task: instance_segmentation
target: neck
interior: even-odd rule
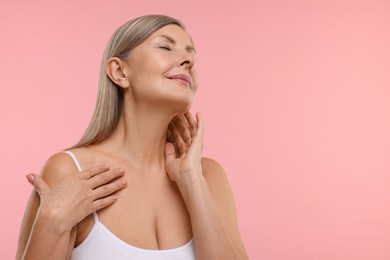
[[[174,116],[172,112],[165,111],[156,107],[146,106],[126,105],[125,103],[117,126],[113,133],[106,140],[101,143],[106,149],[120,158],[123,158],[130,162],[136,168],[143,172],[158,172],[165,171],[165,152],[164,152],[166,141],[168,125],[171,120]]]

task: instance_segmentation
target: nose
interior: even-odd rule
[[[187,69],[191,69],[194,64],[194,58],[193,54],[190,53],[186,51],[183,51],[179,60],[178,61],[178,65]]]

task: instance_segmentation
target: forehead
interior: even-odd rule
[[[165,38],[162,36],[168,36],[173,39],[179,43],[187,45],[193,45],[193,42],[190,36],[187,32],[177,25],[171,24],[163,27],[158,30],[150,36],[148,40],[153,40],[159,38]]]

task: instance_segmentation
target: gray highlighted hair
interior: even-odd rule
[[[93,115],[88,127],[79,141],[70,148],[75,148],[89,145],[101,142],[109,136],[117,126],[122,109],[123,99],[123,95],[122,90],[106,75],[106,67],[108,60],[112,57],[116,57],[125,59],[133,49],[142,43],[156,31],[167,25],[173,24],[178,26],[185,30],[185,28],[181,21],[164,15],[146,15],[130,20],[124,24],[115,31],[109,40],[104,51],[101,64],[100,71],[96,103]]]

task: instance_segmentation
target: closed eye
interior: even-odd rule
[[[169,50],[170,52],[171,48],[167,46],[160,46],[158,47],[165,50]]]

